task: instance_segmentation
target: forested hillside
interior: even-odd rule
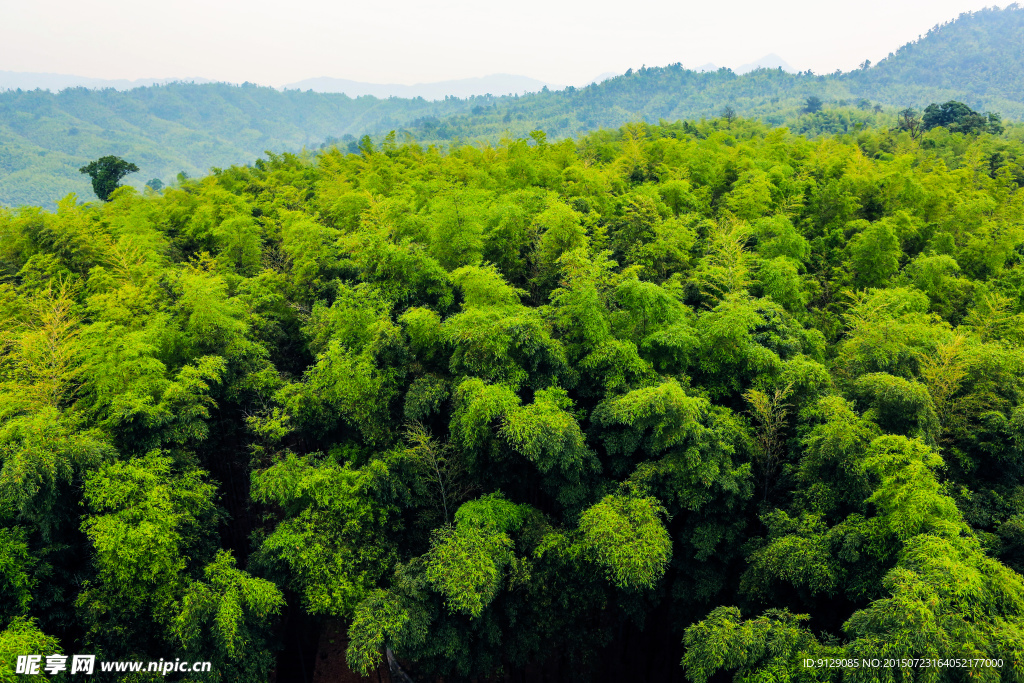
[[[94,653],[101,660],[208,659],[213,671],[186,680],[306,682],[347,667],[386,676],[389,659],[415,681],[561,681],[858,680],[960,680],[964,671],[933,661],[977,660],[970,677],[1009,681],[1024,678],[1024,147],[1016,134],[861,131],[855,137],[807,139],[748,119],[635,125],[550,144],[543,137],[441,151],[389,141],[352,155],[333,148],[308,156],[282,154],[143,196],[126,186],[102,204],[63,199],[54,213],[29,207],[0,214],[0,680],[12,680],[15,654]],[[806,659],[899,659],[889,668],[806,666]]]
[[[1020,75],[1024,69],[1024,11],[1017,5],[1010,5],[1005,10],[989,9],[963,15],[958,20],[934,27],[921,40],[904,46],[874,67],[846,74],[852,93],[886,91],[888,101],[920,104],[920,96],[927,92],[932,99],[944,99],[943,94],[991,109],[1005,109],[1019,119],[1023,115],[1024,87]]]
[[[438,103],[417,99],[349,98],[345,95],[276,90],[270,87],[175,83],[126,91],[67,89],[55,94],[41,90],[0,92],[0,205],[52,205],[53,199],[74,191],[83,196],[89,195],[89,181],[78,173],[78,167],[97,157],[112,153],[138,163],[142,173],[129,181],[138,188],[154,176],[169,184],[182,171],[191,176],[205,175],[212,168],[252,162],[267,149],[300,151],[303,147],[318,147],[326,138],[350,135],[396,128],[419,116],[443,116],[471,108],[470,101],[453,99]]]
[[[763,69],[739,76],[726,69],[711,73],[694,72],[679,65],[640,69],[586,88],[536,93],[519,97],[484,97],[433,102],[395,98],[383,100],[245,86],[175,84],[127,91],[0,92],[0,204],[52,206],[53,199],[73,190],[86,197],[89,185],[76,169],[96,157],[114,153],[138,164],[142,172],[129,181],[138,188],[154,176],[169,184],[181,170],[193,176],[205,174],[210,168],[249,163],[268,150],[294,152],[331,143],[356,152],[356,140],[367,133],[378,141],[391,130],[426,144],[481,141],[497,144],[503,136],[520,137],[541,128],[552,141],[628,122],[712,118],[728,108],[738,114],[809,134],[850,132],[866,125],[893,125],[896,110],[955,99],[980,110],[998,112],[1011,121],[1024,118],[1024,96],[1019,76],[1024,68],[1024,10],[1013,6],[962,15],[957,21],[938,27],[871,68],[829,75],[795,74]],[[803,113],[807,98],[819,98],[825,106],[819,113]]]
[[[464,113],[447,119],[418,122],[409,131],[417,140],[499,138],[504,130],[525,136],[533,127],[545,130],[549,136],[560,138],[603,127],[616,127],[628,121],[644,120],[650,122],[718,116],[727,107],[742,115],[758,118],[774,126],[786,125],[803,132],[849,132],[866,123],[879,123],[889,119],[871,115],[877,104],[890,110],[925,106],[929,103],[954,99],[987,111],[996,111],[1013,120],[1024,118],[1024,86],[1019,75],[1024,71],[1024,10],[1014,5],[1002,10],[989,9],[963,15],[957,20],[934,28],[918,41],[904,46],[875,66],[868,64],[854,72],[819,75],[762,69],[739,76],[727,69],[709,73],[691,71],[680,64],[640,69],[588,88],[533,94],[512,102],[500,102],[490,111]],[[821,98],[826,107],[814,116],[804,116],[807,97]]]

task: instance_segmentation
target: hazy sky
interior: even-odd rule
[[[0,0],[0,70],[65,73],[97,78],[192,77],[276,85],[319,76],[404,84],[506,73],[525,75],[560,84],[582,84],[601,73],[680,62],[693,68],[708,62],[733,67],[774,52],[798,69],[821,73],[852,69],[866,58],[876,62],[934,25],[988,4],[973,0],[861,0],[857,3],[816,0],[657,1],[653,0],[520,0],[504,3],[475,0],[390,0],[386,2],[334,0],[171,0]]]

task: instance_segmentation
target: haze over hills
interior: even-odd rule
[[[790,73],[796,73],[797,70],[776,54],[772,53],[751,62],[742,65],[733,69],[735,73],[740,75],[748,73],[757,69],[776,69],[780,68],[784,71]],[[696,71],[716,71],[720,68],[713,63],[709,62],[696,68]]]
[[[980,111],[997,111],[1008,119],[1024,119],[1024,55],[1018,46],[1024,42],[1024,10],[1014,7],[963,14],[958,20],[935,28],[920,40],[902,47],[876,65],[854,72],[820,75],[788,73],[778,65],[741,74],[728,70],[692,71],[678,64],[631,71],[590,86],[515,96],[481,96],[432,102],[425,99],[361,97],[245,85],[172,83],[119,91],[76,88],[59,92],[0,92],[0,203],[48,205],[72,190],[84,199],[93,197],[87,179],[76,171],[81,165],[104,154],[116,154],[137,163],[142,171],[128,180],[138,187],[154,176],[168,183],[180,170],[195,175],[216,167],[249,163],[269,149],[277,153],[336,143],[351,149],[363,134],[379,137],[392,130],[425,143],[497,141],[506,136],[522,137],[539,128],[552,140],[642,119],[651,122],[716,116],[727,106],[741,116],[759,117],[771,125],[785,124],[802,133],[844,132],[902,108],[957,99]],[[822,98],[826,107],[816,115],[800,115],[805,99],[811,96]],[[873,113],[875,105],[887,109],[887,114]]]
[[[121,91],[130,90],[135,88],[166,84],[174,82],[199,83],[212,83],[210,79],[198,77],[180,78],[143,78],[134,80],[122,79],[104,79],[65,74],[4,71],[0,70],[0,90],[33,90],[38,89],[56,92],[69,88],[81,87],[93,89],[103,89],[110,88]]]
[[[757,60],[742,65],[734,70],[737,74],[744,74],[759,69],[781,69],[786,72],[793,73],[797,71],[784,60],[776,54],[772,53],[764,56]]]
[[[382,99],[391,97],[412,98],[421,97],[428,100],[441,100],[447,97],[464,98],[489,94],[500,95],[516,95],[541,91],[544,87],[560,91],[564,86],[521,75],[492,74],[481,77],[423,83],[411,85],[370,83],[340,78],[324,77],[310,78],[285,85],[278,89],[307,90],[324,93],[343,93],[353,98],[367,95]],[[66,74],[0,71],[0,90],[45,90],[56,93],[68,88],[111,89],[122,91],[143,87],[176,83],[207,83],[222,82],[199,77],[179,78],[103,79]],[[603,74],[598,80],[619,74]]]
[[[563,86],[524,76],[505,74],[493,74],[488,76],[410,85],[392,84],[376,84],[329,77],[312,78],[285,85],[284,89],[310,90],[323,93],[344,93],[350,97],[371,96],[379,98],[399,97],[406,98],[414,98],[421,97],[427,100],[442,100],[448,97],[463,98],[490,94],[497,95],[520,95],[530,92],[539,92],[545,87],[554,90],[561,90]]]
[[[181,170],[192,176],[206,173],[211,167],[251,162],[267,150],[292,151],[319,144],[327,138],[398,128],[422,117],[447,117],[473,107],[473,100],[456,99],[435,103],[420,99],[350,98],[342,94],[328,94],[246,85],[174,83],[125,91],[70,88],[55,94],[43,91],[0,92],[0,203],[8,205],[47,205],[72,191],[84,199],[93,197],[88,181],[77,169],[98,156],[113,154],[134,161],[142,170],[127,181],[139,188],[150,178],[173,179]]]

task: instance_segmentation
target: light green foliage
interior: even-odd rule
[[[742,222],[723,220],[708,228],[709,234],[705,241],[705,253],[698,263],[695,272],[692,277],[697,287],[707,300],[709,307],[726,299],[742,296],[750,282],[753,256],[747,248],[749,236],[747,225]]]
[[[569,482],[579,482],[581,476],[600,467],[586,445],[584,436],[576,420],[567,410],[573,406],[566,391],[555,387],[549,389],[536,391],[533,404],[520,408],[516,407],[506,413],[500,434],[514,448],[535,464],[540,472],[547,473],[555,469],[563,476],[560,489],[567,486]],[[560,490],[555,494],[564,500],[573,497],[569,490]]]
[[[367,675],[381,663],[384,648],[389,645],[399,651],[412,651],[425,645],[430,637],[428,612],[417,599],[422,597],[425,586],[420,586],[418,581],[409,581],[409,567],[400,567],[396,573],[396,583],[403,588],[413,587],[412,596],[391,591],[375,590],[358,606],[348,633],[350,640],[346,655],[349,665],[355,670]]]
[[[255,578],[236,568],[231,552],[219,551],[213,561],[203,569],[205,581],[195,581],[189,585],[181,601],[181,611],[174,620],[173,631],[180,643],[196,657],[208,656],[219,669],[216,675],[237,680],[262,680],[273,666],[273,660],[268,653],[266,635],[276,616],[286,603],[279,589],[271,581]]]
[[[907,271],[915,287],[923,291],[935,302],[940,302],[951,297],[956,284],[955,280],[961,269],[956,260],[947,254],[939,254],[928,256],[920,256],[907,266]]]
[[[1012,122],[1003,133],[932,130],[916,137],[843,93],[875,78],[875,67],[836,79],[761,69],[752,75],[696,74],[675,66],[637,71],[592,88],[522,97],[407,104],[430,141],[469,130],[510,131],[490,144],[399,145],[402,134],[336,140],[320,151],[277,154],[141,194],[122,187],[102,203],[63,198],[55,211],[0,209],[0,626],[115,659],[157,660],[178,648],[215,666],[204,680],[249,681],[324,673],[310,657],[321,624],[348,629],[348,664],[367,675],[392,658],[415,680],[725,680],[944,680],[956,671],[806,667],[803,657],[1002,656],[1004,669],[971,669],[985,678],[1018,679],[1024,569],[1024,263],[1024,142]],[[624,111],[603,106],[613,90],[650,114],[645,82],[700,93],[701,111],[719,110],[739,88],[757,88],[729,106],[794,110],[815,96],[822,106],[785,128],[741,117],[649,123],[558,140]],[[336,99],[371,126],[397,103]],[[308,125],[335,117],[291,90],[274,101],[302,104]],[[532,113],[558,111],[564,99],[575,105],[551,130],[538,131]],[[240,127],[265,92],[251,87],[230,117]],[[171,109],[184,101],[176,85],[156,92]],[[21,94],[16,101],[41,106],[51,96]],[[94,95],[70,91],[60,96],[87,104]],[[786,86],[778,103],[762,94]]]
[[[873,372],[885,372],[896,376],[911,377],[916,373],[921,356],[932,353],[938,344],[949,339],[948,324],[926,313],[929,304],[926,295],[914,289],[891,288],[880,290],[873,290],[854,296],[853,303],[846,315],[847,333],[839,348],[837,363],[846,379]]]
[[[680,302],[674,292],[661,286],[631,278],[622,281],[616,288],[614,294],[614,301],[620,309],[612,315],[613,333],[621,339],[628,339],[640,344],[653,333],[675,323],[684,322],[689,316],[689,312]]]
[[[799,520],[792,520],[784,512],[777,510],[761,518],[769,530],[768,544],[752,553],[748,558],[749,567],[742,580],[741,587],[745,592],[766,596],[770,595],[768,583],[773,580],[780,581],[816,594],[835,595],[843,577],[843,573],[831,549],[836,540],[826,533],[820,517],[808,515]]]
[[[161,398],[161,407],[173,416],[173,425],[170,430],[169,439],[172,443],[182,444],[190,441],[200,441],[205,439],[209,432],[204,420],[210,417],[210,410],[217,406],[208,394],[212,385],[218,384],[226,371],[226,363],[221,356],[202,356],[192,365],[187,365],[181,368],[175,381],[167,386]]]
[[[444,596],[449,609],[475,617],[479,617],[484,608],[493,600],[501,585],[503,570],[508,561],[511,542],[508,536],[493,527],[463,523],[453,528],[442,529],[434,535],[427,559],[426,576],[436,590]]]
[[[579,527],[584,545],[614,584],[625,589],[637,589],[652,588],[663,574],[672,554],[672,544],[662,519],[665,510],[656,499],[649,497],[610,495],[581,514]]]
[[[659,281],[666,279],[689,266],[692,251],[696,241],[696,235],[688,221],[678,218],[670,218],[655,226],[654,239],[640,245],[635,249],[633,257],[636,264],[643,267],[643,273],[652,280]]]
[[[254,273],[260,264],[261,254],[261,241],[257,226],[251,218],[243,216],[236,216],[223,221],[211,231],[217,242],[221,255],[240,272]]]
[[[835,657],[840,654],[836,649],[821,646],[810,631],[801,625],[809,620],[809,615],[794,615],[784,610],[772,610],[757,619],[742,620],[739,610],[733,607],[718,607],[707,618],[688,628],[685,639],[686,651],[682,664],[686,669],[688,678],[696,683],[705,683],[720,670],[736,670],[736,680],[745,683],[779,680],[830,680],[830,672],[815,668],[809,670],[802,665],[801,658]]]
[[[771,194],[772,186],[766,174],[760,170],[751,170],[743,173],[734,184],[733,190],[729,194],[727,201],[728,207],[738,218],[745,220],[754,220],[771,208]]]
[[[799,266],[792,258],[781,256],[772,259],[762,264],[758,273],[758,279],[766,295],[791,312],[798,312],[807,302],[809,297],[803,290],[803,286],[799,274]]]
[[[623,396],[607,400],[599,406],[594,419],[598,424],[611,425],[621,425],[626,428],[620,433],[611,432],[606,438],[607,446],[610,450],[631,454],[640,447],[653,454],[681,445],[692,433],[701,430],[701,421],[710,404],[704,399],[687,396],[677,382],[671,381],[658,386],[635,390]]]
[[[63,651],[57,639],[42,632],[36,624],[34,619],[21,617],[15,617],[0,633],[0,680],[4,683],[13,683],[24,680],[24,675],[15,673],[16,660],[19,655],[34,654],[45,656],[52,654],[61,654]]]
[[[934,441],[939,425],[933,402],[925,386],[919,383],[883,373],[869,373],[858,378],[854,387],[856,394],[861,397],[868,408],[865,413],[865,417],[875,420],[887,433],[901,433]]]
[[[882,436],[871,443],[864,464],[865,470],[878,479],[878,484],[867,501],[874,504],[888,532],[904,542],[922,532],[948,536],[957,534],[962,528],[961,516],[952,499],[940,492],[940,485],[933,470],[942,464],[941,458],[923,443],[900,436]]]
[[[512,553],[513,543],[509,535],[521,528],[531,512],[528,506],[512,504],[499,493],[486,495],[461,505],[455,515],[455,525],[443,527],[435,532],[431,540],[431,548],[426,557],[425,579],[442,595],[449,610],[478,618],[500,589],[507,568],[515,559]]]
[[[592,348],[610,340],[611,336],[611,327],[608,319],[611,290],[616,278],[612,270],[616,264],[608,258],[611,252],[603,252],[592,259],[583,249],[565,253],[560,260],[565,281],[560,288],[553,290],[551,296],[554,306],[552,313],[560,332],[568,343],[568,349],[575,359],[586,355]]]
[[[621,211],[621,217],[617,219],[613,225],[611,234],[612,246],[617,256],[633,259],[638,254],[638,250],[655,239],[658,225],[662,220],[654,200],[644,194],[636,193],[625,198]]]
[[[343,292],[330,310],[316,309],[306,330],[311,337],[311,349],[319,352],[317,362],[308,369],[303,385],[288,387],[281,394],[282,400],[300,420],[314,424],[329,422],[333,412],[364,433],[369,441],[383,441],[389,438],[386,423],[390,400],[397,394],[396,382],[401,373],[395,368],[389,367],[381,360],[395,353],[401,353],[402,339],[401,329],[388,318],[388,305],[370,290]]]
[[[74,310],[74,287],[65,281],[50,279],[36,290],[27,292],[28,296],[17,297],[14,291],[5,292],[5,323],[2,336],[4,347],[2,356],[3,380],[1,385],[4,401],[3,416],[9,416],[23,410],[37,409],[46,406],[60,409],[66,400],[78,373],[76,353],[80,331],[79,322]]]
[[[774,350],[758,343],[751,331],[768,323],[764,313],[773,313],[771,301],[755,301],[740,295],[730,295],[710,311],[699,316],[695,326],[700,345],[696,358],[696,368],[704,377],[710,391],[717,396],[736,391],[759,375],[771,375],[781,371],[781,359]]]
[[[752,231],[757,240],[756,249],[759,255],[766,259],[774,259],[780,257],[786,257],[798,262],[805,261],[810,253],[811,247],[807,240],[797,231],[792,222],[787,216],[780,214],[774,216],[758,219],[753,223]]]
[[[806,497],[808,507],[814,511],[827,514],[842,509],[858,508],[869,492],[867,477],[862,464],[866,449],[879,432],[877,426],[858,416],[852,409],[852,405],[838,396],[829,396],[821,399],[808,410],[810,416],[819,421],[802,440],[803,451],[797,475],[804,487],[801,495]]]
[[[190,553],[201,549],[200,543],[209,532],[209,526],[216,518],[212,499],[215,488],[200,470],[174,468],[170,457],[155,451],[126,462],[115,462],[102,466],[86,481],[84,499],[91,514],[81,524],[94,549],[94,559],[110,608],[133,611],[150,604],[161,620],[171,618],[169,613],[183,588]]]
[[[207,582],[197,582],[190,585],[182,601],[182,612],[177,618],[176,629],[185,646],[199,638],[201,628],[208,621],[221,646],[232,656],[245,644],[244,624],[246,619],[264,621],[279,611],[284,604],[284,600],[279,590],[269,581],[253,578],[235,567],[235,561],[229,552],[220,551],[213,562],[205,567],[204,572]]]
[[[309,339],[310,350],[317,354],[323,353],[333,343],[358,353],[362,351],[390,327],[386,321],[390,307],[379,291],[367,286],[352,287],[340,286],[329,308],[320,303],[313,307],[309,322],[303,330]]]
[[[443,266],[450,270],[467,265],[477,265],[481,259],[483,244],[484,203],[486,194],[481,191],[466,191],[453,189],[439,196],[432,204],[431,208],[429,234],[431,255]]]
[[[456,390],[455,398],[457,406],[452,418],[451,430],[454,438],[467,450],[472,450],[480,447],[493,437],[492,424],[519,405],[519,398],[505,385],[489,385],[479,379],[466,379]]]
[[[108,458],[111,452],[110,447],[96,431],[76,430],[77,425],[67,416],[62,416],[53,407],[7,421],[0,428],[0,457],[2,464],[0,471],[0,512],[4,517],[29,521],[48,531],[56,519],[51,516],[69,487],[87,468],[96,466]]]
[[[234,335],[241,333],[243,329],[238,303],[226,297],[226,283],[222,277],[196,269],[190,269],[182,273],[179,283],[181,294],[176,311],[183,321],[183,330],[192,338],[207,348],[219,348],[228,343]]]
[[[446,381],[436,376],[426,376],[417,379],[410,386],[406,394],[403,413],[408,420],[415,422],[439,411],[450,394],[450,387]]]
[[[851,244],[851,262],[856,274],[857,284],[862,287],[879,287],[898,272],[901,251],[899,241],[891,226],[885,220],[870,224]]]
[[[296,286],[305,293],[304,299],[309,300],[313,298],[309,296],[322,290],[334,274],[335,265],[339,254],[335,243],[340,234],[338,230],[328,227],[300,214],[285,215],[282,227],[281,251],[292,261],[292,270]]]
[[[255,500],[275,503],[284,509],[286,517],[263,543],[260,552],[267,557],[284,563],[289,568],[291,585],[302,593],[305,607],[312,614],[348,616],[388,569],[394,552],[387,535],[394,527],[392,507],[386,501],[388,469],[382,461],[374,461],[359,470],[327,460],[319,461],[289,454],[284,459],[263,471],[254,473],[252,495]]]
[[[411,308],[403,314],[400,320],[404,325],[410,340],[411,351],[428,357],[441,340],[441,323],[440,316],[435,312],[429,309],[419,308]]]
[[[455,270],[450,274],[453,280],[462,291],[464,299],[464,307],[513,307],[519,304],[522,292],[508,285],[497,270],[493,266],[489,267],[465,267]]]
[[[566,252],[587,247],[589,241],[585,230],[580,223],[580,214],[561,203],[556,203],[536,217],[536,222],[540,229],[540,235],[537,245],[537,254],[538,264],[541,269],[549,271],[555,267],[558,259]]]
[[[507,500],[499,493],[485,495],[475,500],[468,501],[460,506],[455,515],[456,525],[462,524],[485,528],[492,528],[504,533],[516,531],[523,525],[530,513],[529,506],[515,504]]]
[[[443,338],[453,349],[449,366],[454,374],[466,373],[517,387],[533,375],[548,376],[564,370],[565,358],[561,344],[552,338],[548,326],[536,310],[519,304],[520,291],[508,285],[492,267],[465,267],[452,272],[453,279],[464,292],[463,310],[445,321],[442,327]]]
[[[853,615],[843,628],[855,639],[848,649],[852,657],[907,657],[1003,658],[1005,666],[1012,661],[1012,674],[1017,675],[1020,647],[1019,633],[1024,620],[1024,602],[1021,598],[1024,583],[1019,575],[985,555],[972,539],[945,538],[922,534],[907,543],[899,565],[885,577],[885,586],[891,597],[879,600]],[[909,667],[900,667],[902,674],[909,673]],[[940,680],[935,673],[929,680]]]
[[[887,572],[881,584],[890,597],[879,598],[853,614],[843,627],[851,639],[841,650],[832,645],[832,657],[905,659],[922,657],[1013,658],[1020,647],[1016,636],[1024,614],[1024,583],[1018,575],[985,555],[965,526],[953,500],[942,494],[933,470],[942,460],[924,444],[898,436],[882,436],[873,441],[862,464],[876,487],[867,501],[875,506],[879,515],[869,522],[878,544],[887,536],[902,545],[896,565]],[[807,518],[798,523],[779,512],[766,521],[773,534],[784,532],[754,554],[745,580],[749,590],[763,590],[765,574],[814,591],[834,591],[840,574],[838,562],[850,562],[849,553],[829,550],[842,544],[842,524],[825,533],[819,519]],[[752,632],[764,618],[740,622],[738,610],[719,607],[703,622],[688,628],[686,638],[689,647],[685,661],[694,680],[700,680],[719,668],[734,668],[743,673],[751,663],[747,653],[758,653],[757,649],[734,649],[737,635]],[[786,649],[774,648],[776,657],[782,650],[789,656],[812,657],[821,647],[805,630]],[[913,669],[902,664],[896,668],[904,675]],[[758,664],[766,673],[772,666],[763,662]],[[795,670],[801,665],[794,661],[787,665]]]

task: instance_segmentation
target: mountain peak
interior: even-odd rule
[[[759,59],[742,65],[734,70],[736,74],[743,74],[760,68],[769,69],[776,69],[781,68],[784,72],[795,73],[796,70],[775,53],[771,53],[762,57]]]

